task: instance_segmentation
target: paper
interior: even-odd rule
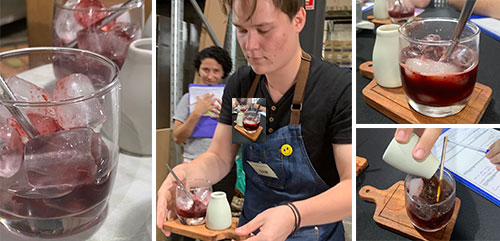
[[[482,30],[494,38],[498,40],[500,40],[500,20],[495,19],[491,18],[475,18],[469,20],[471,21],[477,25]]]
[[[500,206],[500,173],[492,163],[485,156],[485,154],[476,150],[448,142],[446,155],[445,168],[453,173],[456,180],[462,183],[481,195]],[[466,128],[450,129],[442,134],[432,149],[433,154],[440,159],[444,135],[448,136],[451,141],[484,149],[488,149],[491,144],[500,139],[500,131],[484,128],[476,128],[472,129]]]
[[[213,93],[215,98],[223,99],[222,98],[225,85],[209,85],[189,84],[189,113],[193,113],[197,99],[196,97],[199,96],[201,97],[207,93]],[[211,117],[211,112],[207,112],[201,116],[191,135],[192,138],[209,138],[213,137],[217,124],[217,119]]]
[[[224,89],[225,85],[221,84],[222,85],[206,85],[194,84],[190,84],[189,87],[189,113],[192,113],[194,110],[196,101],[196,97],[199,96],[200,98],[207,93],[213,93],[216,98],[222,99]],[[211,112],[208,112],[203,115],[205,115],[209,116]]]

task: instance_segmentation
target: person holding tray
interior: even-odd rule
[[[181,180],[192,179],[207,179],[215,183],[224,176],[234,164],[234,159],[240,145],[232,144],[231,127],[232,98],[266,98],[267,108],[266,140],[264,144],[241,144],[246,181],[245,201],[236,234],[241,236],[250,235],[249,241],[254,240],[344,240],[344,230],[341,220],[351,215],[352,193],[351,73],[304,52],[300,46],[299,35],[305,24],[306,16],[303,0],[224,0],[222,5],[232,10],[233,23],[236,27],[239,44],[250,65],[241,68],[230,77],[224,92],[219,120],[211,145],[207,151],[189,163],[176,166],[173,170]],[[158,191],[157,216],[157,226],[162,229],[164,221],[174,217],[175,198],[172,193],[176,183],[170,173]]]

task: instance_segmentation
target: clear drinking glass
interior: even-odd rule
[[[248,110],[244,113],[243,124],[244,130],[248,133],[255,133],[257,130],[260,124],[260,115],[257,111],[253,110]]]
[[[433,117],[444,117],[458,113],[465,107],[475,86],[478,65],[480,28],[471,23],[467,24],[457,44],[450,57],[446,59],[446,51],[452,43],[452,38],[458,19],[436,18],[430,18],[405,23],[399,28],[400,36],[399,46],[401,71],[403,88],[410,106],[419,113]]]
[[[409,175],[405,178],[405,200],[407,213],[412,223],[417,229],[427,232],[435,232],[445,227],[448,223],[453,213],[455,204],[456,183],[451,174],[445,170],[443,172],[443,176],[439,201],[437,201],[437,191],[439,183],[439,169],[434,176],[430,179]]]
[[[393,23],[399,23],[403,22],[410,21],[412,20],[414,16],[415,8],[413,3],[412,0],[389,0],[388,3],[388,13],[390,18]]]
[[[0,100],[0,223],[8,230],[19,235],[40,238],[56,238],[69,236],[97,226],[106,218],[108,201],[116,173],[118,157],[119,98],[118,67],[110,60],[100,55],[85,50],[50,47],[14,50],[0,53],[0,66],[10,66],[16,62],[16,68],[1,68],[0,72],[15,95],[17,101]],[[56,78],[54,63],[61,56],[69,57],[78,55],[78,60],[87,62],[87,68],[79,72],[75,72],[61,78]],[[15,106],[23,111],[40,134],[30,139],[7,109]],[[58,70],[74,69],[74,61],[58,62]]]
[[[188,225],[199,225],[205,223],[206,212],[212,191],[211,181],[200,179],[189,179],[185,181],[186,187],[192,195],[193,199],[187,196],[179,184],[176,188],[176,210],[177,216],[182,223]]]
[[[121,68],[125,60],[128,48],[131,42],[141,37],[144,24],[144,4],[143,0],[135,0],[125,6],[121,6],[128,0],[55,0],[54,7],[53,21],[52,25],[53,45],[60,47],[67,47],[72,41],[77,40],[76,48],[84,49],[101,54],[111,59]],[[100,28],[96,26],[103,19],[117,11],[123,13],[117,18]]]

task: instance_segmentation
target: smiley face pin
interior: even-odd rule
[[[288,144],[285,144],[281,146],[281,153],[285,156],[289,156],[291,155],[293,151],[292,147]]]

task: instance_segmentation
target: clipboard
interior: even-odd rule
[[[198,96],[202,96],[207,93],[213,93],[216,98],[222,99],[222,97],[225,85],[224,84],[214,85],[190,84],[189,87],[189,107],[188,107],[190,115],[194,109],[197,95]],[[210,112],[208,112],[201,116],[192,133],[190,138],[212,138],[214,134],[218,122],[216,118],[212,118]]]
[[[469,188],[478,194],[484,197],[498,206],[500,206],[500,173],[492,163],[486,158],[484,153],[464,147],[448,142],[445,165],[445,169],[449,171],[453,176],[455,180]],[[441,135],[432,149],[432,153],[438,157],[441,156],[442,143],[445,133],[453,141],[487,149],[491,144],[500,139],[500,131],[486,128],[444,128]]]

